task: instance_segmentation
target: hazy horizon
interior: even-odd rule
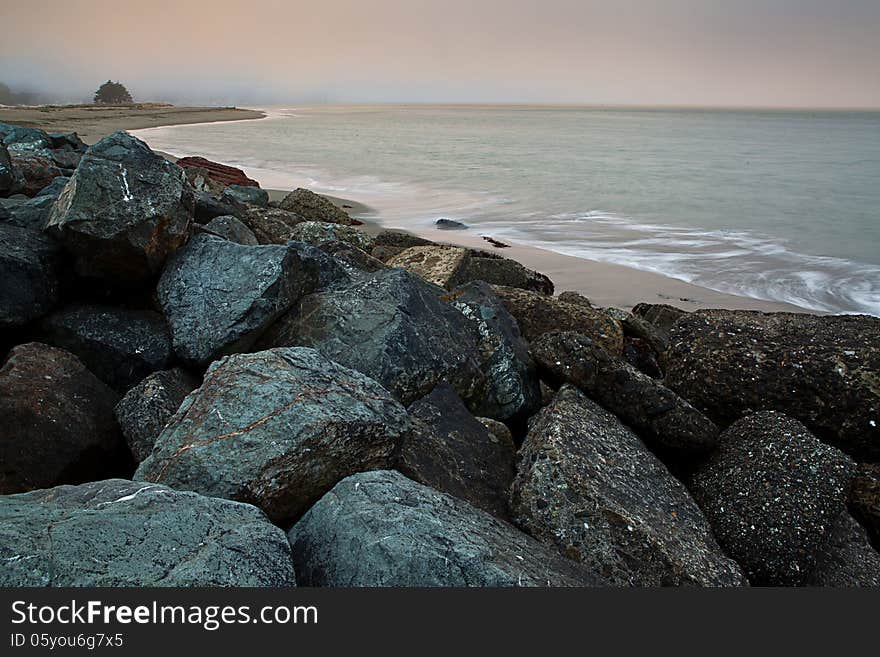
[[[107,78],[123,81],[137,100],[209,104],[268,105],[301,104],[481,104],[800,109],[880,109],[880,4],[874,0],[744,0],[734,3],[717,0],[542,0],[372,0],[326,0],[319,5],[302,1],[254,0],[246,5],[228,0],[154,1],[148,6],[123,5],[105,0],[4,2],[0,18],[6,29],[0,48],[0,81],[17,90],[40,92],[56,100],[85,101]]]

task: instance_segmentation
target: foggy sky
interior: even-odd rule
[[[259,104],[299,102],[491,102],[755,106],[880,107],[880,0],[269,0],[54,0],[0,0],[0,80],[15,88],[48,89],[69,100],[84,99],[108,78],[124,81],[136,99]]]

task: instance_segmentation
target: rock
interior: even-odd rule
[[[36,342],[14,347],[0,370],[0,455],[0,495],[53,486],[62,483],[77,483],[97,478],[116,470],[121,442],[113,413],[118,397],[116,393],[99,380],[73,355]]]
[[[437,245],[439,246],[418,246],[407,249],[386,261],[387,266],[401,268],[419,276],[425,280],[448,290],[452,289],[463,282],[461,274],[469,257],[469,250],[459,247]]]
[[[501,440],[473,417],[451,386],[441,383],[428,395],[412,404],[408,411],[416,427],[403,441],[396,465],[397,470],[411,479],[464,500],[502,519],[508,516],[507,501],[509,488],[515,474],[516,448],[511,439]]]
[[[235,184],[231,184],[225,188],[220,199],[223,202],[233,202],[264,207],[268,207],[269,201],[269,196],[268,192],[256,186],[250,186]]]
[[[63,240],[65,248],[74,256],[77,273],[88,278],[102,278],[110,282],[137,283],[145,282],[161,271],[167,256],[183,245],[189,235],[193,211],[192,191],[179,169],[149,149],[145,143],[123,132],[116,132],[90,147],[50,213],[48,227]]]
[[[247,246],[255,246],[259,244],[258,240],[251,230],[234,216],[228,215],[214,218],[204,226],[204,231],[235,243]]]
[[[248,505],[172,490],[165,487],[116,479],[0,497],[0,558],[5,563],[0,575],[0,585],[7,587],[51,587],[258,586],[287,587],[296,585],[289,545],[282,531],[271,525],[259,510]]]
[[[640,303],[635,306],[632,311],[633,316],[641,319],[653,328],[653,334],[665,344],[669,343],[669,334],[673,326],[682,318],[688,315],[687,311],[665,304],[654,304]]]
[[[469,228],[468,225],[458,221],[445,218],[441,218],[436,220],[435,225],[438,229],[445,230],[464,230]]]
[[[666,384],[723,427],[751,411],[775,410],[800,420],[819,438],[864,461],[880,461],[880,340],[880,318],[864,316],[819,316],[802,314],[710,310],[688,314],[676,323],[670,334],[670,346],[666,354]]]
[[[527,268],[515,261],[482,251],[472,250],[470,259],[461,275],[463,282],[481,280],[494,285],[527,290],[539,293],[543,295],[552,295],[554,291],[554,286],[551,280],[545,275]]]
[[[602,580],[565,559],[518,530],[465,502],[412,481],[397,472],[380,471],[357,474],[341,481],[302,517],[288,534],[299,582],[306,586],[424,587],[431,586],[578,586],[603,584]]]
[[[157,439],[188,394],[198,387],[199,381],[184,370],[178,368],[153,373],[127,392],[115,409],[115,415],[135,462],[140,463],[150,455]]]
[[[160,279],[157,292],[160,304],[170,326],[175,353],[185,363],[202,367],[226,354],[248,350],[265,329],[302,297],[328,284],[331,280],[346,276],[340,266],[329,256],[314,247],[295,242],[286,245],[244,246],[209,235],[198,235],[182,250],[171,259]]]
[[[486,392],[480,396],[481,402],[473,404],[473,413],[516,424],[531,416],[541,405],[541,393],[536,368],[516,322],[487,283],[476,281],[456,289],[444,298],[455,307],[474,325],[480,337],[481,367],[486,379]]]
[[[653,349],[649,343],[639,338],[636,338],[625,335],[624,338],[623,357],[626,362],[644,374],[654,379],[663,379],[663,372],[657,352]]]
[[[210,366],[201,387],[188,397],[159,437],[151,455],[139,466],[134,479],[158,482],[180,489],[251,503],[262,508],[276,524],[291,523],[341,479],[356,472],[391,467],[393,453],[410,424],[406,411],[377,382],[324,358],[312,349],[280,349],[230,356]]]
[[[302,188],[298,188],[287,195],[281,202],[279,207],[297,215],[308,221],[318,221],[348,225],[356,225],[360,223],[352,220],[346,212],[324,197]]]
[[[187,181],[196,193],[203,193],[213,198],[219,199],[225,188],[224,184],[212,178],[209,170],[204,168],[192,166],[194,167],[185,167],[183,170]]]
[[[623,333],[620,324],[600,311],[580,305],[566,303],[539,293],[511,287],[493,286],[493,290],[501,298],[510,314],[516,319],[526,340],[532,342],[545,333],[556,330],[578,332],[596,341],[613,355],[621,355],[623,346]]]
[[[337,241],[349,244],[367,253],[373,249],[373,241],[371,237],[362,231],[350,226],[312,221],[306,221],[295,226],[292,233],[292,239],[319,246],[329,242]]]
[[[304,220],[299,216],[284,210],[273,208],[263,208],[254,206],[243,212],[239,212],[237,216],[254,234],[260,244],[285,244],[293,238],[293,229]]]
[[[760,585],[797,585],[805,583],[816,562],[816,552],[825,542],[837,517],[843,512],[846,493],[856,466],[841,452],[820,442],[798,421],[775,412],[761,412],[741,419],[722,434],[718,450],[694,474],[689,487],[711,523],[716,536],[727,553],[742,565],[752,583]]]
[[[66,186],[70,179],[69,177],[63,176],[58,176],[51,181],[48,185],[39,191],[36,195],[38,197],[50,196],[56,198],[59,196]]]
[[[532,354],[540,370],[542,378],[556,386],[566,383],[573,384],[635,431],[649,446],[678,455],[705,454],[717,445],[718,429],[714,424],[686,401],[657,381],[644,374],[620,359],[611,355],[600,345],[586,336],[573,332],[554,331],[541,336],[532,343]]]
[[[223,216],[233,216],[240,212],[237,207],[224,203],[213,197],[210,193],[196,190],[194,193],[194,222],[198,224],[206,224],[215,218]]]
[[[839,515],[832,528],[829,538],[819,549],[816,556],[816,565],[810,575],[808,582],[809,586],[837,587],[880,587],[880,554],[871,547],[865,531],[849,513],[844,512]]]
[[[746,583],[739,567],[721,552],[703,515],[686,490],[628,428],[572,386],[562,386],[552,404],[536,415],[521,449],[518,472],[511,491],[511,513],[516,524],[541,541],[556,545],[562,554],[576,560],[617,586],[738,586]]]
[[[849,505],[853,514],[867,531],[873,545],[880,550],[880,464],[860,464],[853,482],[849,500]]]
[[[486,391],[479,346],[480,338],[474,325],[456,309],[440,300],[441,290],[400,269],[387,269],[364,275],[350,285],[307,296],[267,332],[257,347],[296,346],[314,347],[326,357],[369,376],[387,388],[405,405],[427,395],[441,380],[452,384],[461,397],[470,404]]]
[[[85,153],[89,147],[82,140],[75,131],[70,133],[54,133],[47,135],[51,144],[52,149],[57,150],[70,151],[80,153]]]
[[[150,310],[132,310],[104,306],[78,305],[64,308],[49,315],[40,323],[40,336],[42,341],[73,353],[100,379],[118,391],[124,392],[153,372],[166,368],[171,358],[171,342],[167,326],[161,315]]]
[[[0,197],[5,197],[18,192],[23,185],[23,180],[20,174],[13,169],[12,162],[5,144],[0,139]]]
[[[378,271],[386,268],[386,264],[365,252],[349,243],[338,241],[322,242],[318,247],[323,251],[331,255],[344,264],[355,270],[370,272]]]
[[[195,168],[205,171],[210,180],[217,182],[224,188],[231,185],[249,187],[260,187],[258,182],[246,176],[242,170],[235,167],[214,162],[202,157],[195,157],[191,156],[178,159],[176,163],[178,167],[185,169]]]
[[[44,315],[52,309],[58,300],[59,276],[60,269],[58,248],[52,240],[37,232],[0,222],[0,329],[21,326]]]
[[[502,422],[490,418],[478,417],[475,419],[482,424],[497,440],[499,443],[503,444],[509,442],[513,443],[513,437],[509,428]]]
[[[56,177],[65,174],[57,164],[53,156],[52,144],[48,135],[41,130],[5,124],[1,124],[0,132],[13,172],[13,185],[8,193],[21,192],[30,197],[35,195]],[[0,164],[5,159],[0,156]]]
[[[583,306],[589,308],[593,308],[592,302],[585,296],[575,291],[564,291],[557,296],[558,301],[570,304]]]
[[[12,225],[36,231],[42,231],[48,219],[51,210],[55,202],[55,198],[47,195],[45,196],[37,196],[10,207],[7,222]]]
[[[436,246],[437,244],[429,240],[418,237],[412,234],[393,230],[383,230],[374,236],[374,246],[371,252],[372,256],[381,261],[385,262],[407,249],[416,246]]]

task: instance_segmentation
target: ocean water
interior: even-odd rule
[[[200,155],[242,167],[268,188],[306,187],[363,202],[375,209],[373,218],[390,227],[413,228],[430,226],[440,216],[464,221],[476,232],[576,256],[658,273],[712,289],[761,299],[784,301],[819,311],[880,314],[880,112],[631,109],[495,106],[393,106],[385,107],[271,107],[263,120],[155,128],[136,132],[154,148],[180,155]]]

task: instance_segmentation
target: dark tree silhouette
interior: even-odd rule
[[[102,84],[95,94],[94,99],[94,103],[99,104],[129,104],[133,103],[133,99],[127,89],[121,83],[108,80],[106,83]]]

